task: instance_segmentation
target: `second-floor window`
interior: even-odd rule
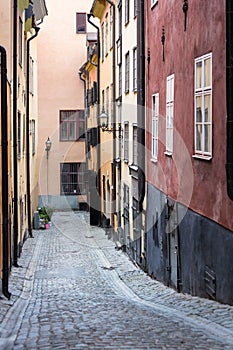
[[[204,157],[210,157],[212,154],[212,52],[195,60],[195,121],[195,154]]]
[[[153,159],[157,159],[158,153],[158,126],[159,108],[159,94],[157,93],[152,96],[152,157]]]
[[[134,125],[133,128],[133,164],[136,165],[137,163],[137,126]]]
[[[130,59],[129,52],[127,52],[125,56],[125,93],[128,93],[129,91],[129,80],[130,70],[129,72],[130,68]]]
[[[84,113],[83,111],[75,110],[61,110],[60,113],[60,141],[75,141],[79,139],[80,138],[84,138],[85,136],[85,122]]]
[[[126,25],[129,21],[130,11],[130,2],[129,0],[125,0],[125,23]]]
[[[107,12],[105,20],[105,55],[107,55],[109,47],[108,49],[108,45],[109,37],[108,29],[109,23],[108,24],[109,20],[108,17],[109,17]]]
[[[20,17],[19,19],[19,25],[18,42],[18,51],[19,49],[18,56],[18,62],[21,66],[22,65],[23,51],[23,46],[22,48],[23,42],[23,23]]]
[[[133,90],[136,91],[137,89],[137,48],[134,48],[133,51]]]
[[[36,148],[35,147],[35,121],[34,119],[30,121],[30,133],[32,138],[31,143],[32,141],[31,147],[32,155],[35,155]]]
[[[126,123],[124,125],[124,161],[128,162],[129,158],[129,125],[130,124]]]
[[[104,60],[105,52],[105,39],[104,35],[105,37],[104,30],[104,23],[102,23],[101,30],[102,43],[101,56],[102,60]]]
[[[86,13],[76,13],[76,33],[79,34],[85,34],[86,32]]]
[[[173,152],[173,129],[174,109],[174,74],[173,74],[169,76],[168,75],[166,82],[166,152],[171,153]]]

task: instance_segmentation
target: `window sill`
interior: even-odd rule
[[[151,158],[150,161],[155,164],[159,163],[158,162],[158,159],[156,158]]]
[[[173,153],[170,151],[165,151],[164,154],[169,157],[172,157]]]
[[[138,166],[134,164],[130,164],[129,166],[128,164],[129,171],[129,175],[136,179],[138,179]]]
[[[195,159],[201,160],[208,161],[212,160],[212,156],[207,156],[195,154],[196,155],[191,156]]]

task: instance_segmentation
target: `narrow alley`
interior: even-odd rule
[[[103,229],[88,225],[88,214],[84,212],[54,212],[50,230],[33,231],[34,237],[25,242],[19,264],[21,268],[13,268],[10,280],[10,289],[12,296],[11,300],[0,299],[0,349],[8,349],[153,349],[233,349],[233,307],[208,300],[178,293],[151,279],[141,270],[137,268],[121,250],[117,250],[114,243],[108,239]]]

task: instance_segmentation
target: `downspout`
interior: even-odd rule
[[[137,90],[137,124],[138,162],[138,187],[139,207],[139,211],[141,215],[143,208],[143,203],[145,195],[145,139],[145,47],[144,14],[144,0],[138,0],[137,30],[137,48],[138,46],[137,55],[137,79],[138,83]]]
[[[98,60],[97,67],[97,192],[98,200],[97,209],[99,217],[98,216],[98,220],[99,226],[101,223],[101,206],[100,202],[101,194],[101,185],[100,172],[101,162],[100,141],[100,130],[99,119],[98,117],[100,113],[100,31],[98,26],[94,24],[91,20],[91,17],[94,17],[92,13],[91,13],[87,15],[88,22],[97,30],[97,56]]]
[[[5,297],[10,298],[11,294],[8,289],[9,275],[9,237],[8,218],[9,214],[8,207],[9,205],[8,198],[8,139],[7,100],[7,77],[6,54],[6,50],[0,45],[1,59],[1,132],[2,154],[2,211],[2,232],[3,254],[3,259],[2,282],[2,291]]]
[[[30,170],[30,150],[29,129],[30,111],[29,90],[29,74],[30,52],[30,41],[37,37],[38,33],[40,29],[39,27],[35,27],[35,34],[27,40],[27,62],[26,72],[27,76],[26,85],[26,103],[27,101],[26,108],[26,150],[27,148],[26,157],[26,162],[27,184],[27,197],[28,225],[28,229],[29,237],[33,238],[32,229],[31,208],[31,191]]]
[[[227,132],[226,151],[226,165],[227,187],[227,192],[230,199],[233,200],[233,4],[232,0],[226,0],[226,98],[227,120],[227,127],[226,134]]]
[[[116,48],[115,41],[116,43],[115,36],[116,36],[115,31],[115,4],[110,0],[106,0],[113,8],[113,48],[112,69],[113,89],[113,175],[112,180],[113,184],[112,201],[113,205],[112,209],[113,215],[115,214],[116,210]],[[113,224],[114,226],[114,215],[112,219]]]
[[[87,136],[87,128],[86,111],[87,106],[86,95],[86,81],[82,76],[82,71],[79,71],[79,77],[82,82],[83,82],[84,86],[84,103],[85,119],[85,140],[86,148],[85,146],[86,152],[86,166],[88,163],[88,153]]]
[[[14,232],[13,239],[14,244],[13,245],[13,264],[15,267],[19,267],[18,262],[18,169],[17,146],[17,63],[18,65],[17,48],[18,23],[17,8],[17,0],[14,0],[13,21],[13,121],[12,125],[13,127],[13,174],[14,172],[13,187],[14,196],[13,199],[13,228]]]

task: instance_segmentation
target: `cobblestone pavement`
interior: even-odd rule
[[[115,244],[107,238],[104,231],[100,228],[88,226],[88,213],[80,212],[56,212],[53,216],[53,224],[50,230],[34,231],[35,239],[29,239],[25,242],[19,263],[22,267],[12,269],[9,288],[13,295],[10,301],[0,297],[0,349],[130,349],[200,349],[233,349],[233,307],[215,302],[178,293],[153,280],[135,266],[123,252],[115,249]]]

